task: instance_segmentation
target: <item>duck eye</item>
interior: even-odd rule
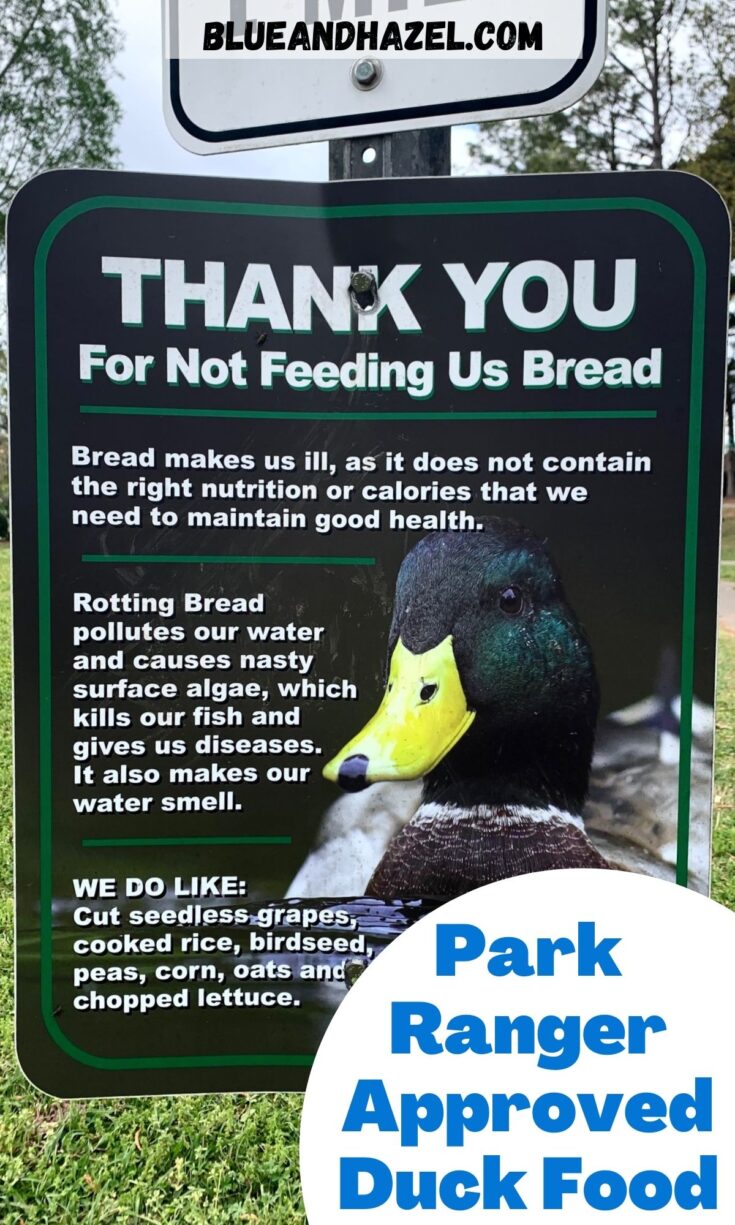
[[[438,689],[438,685],[434,683],[429,683],[423,685],[420,691],[420,701],[423,703],[429,703],[435,695]]]
[[[502,612],[509,616],[517,616],[524,610],[524,599],[523,594],[520,589],[514,586],[509,586],[500,593],[498,600],[498,605]]]

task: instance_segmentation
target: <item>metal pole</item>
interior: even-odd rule
[[[329,176],[331,181],[359,179],[434,176],[447,176],[451,174],[451,127],[446,127],[408,131],[331,141],[329,151]],[[373,151],[375,156],[366,161],[364,155]]]

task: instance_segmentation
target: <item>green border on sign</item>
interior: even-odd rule
[[[497,201],[468,201],[326,206],[266,205],[217,201],[100,196],[82,200],[64,210],[48,225],[37,246],[34,265],[34,291],[36,387],[39,617],[39,727],[41,1012],[51,1040],[72,1059],[91,1067],[107,1070],[230,1067],[237,1066],[310,1067],[313,1054],[244,1054],[117,1058],[93,1055],[79,1048],[66,1037],[53,1014],[53,798],[52,775],[50,521],[48,419],[47,260],[55,239],[71,221],[91,211],[107,209],[196,213],[309,220],[391,217],[633,211],[652,213],[672,226],[686,242],[693,261],[694,281],[682,616],[680,744],[676,883],[687,886],[688,874],[697,552],[707,270],[702,244],[689,222],[674,209],[662,203],[640,197]],[[566,414],[548,412],[550,420]]]

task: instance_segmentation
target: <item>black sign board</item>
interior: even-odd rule
[[[47,1092],[75,1096],[303,1087],[320,1036],[353,975],[407,924],[441,899],[503,875],[558,866],[623,866],[708,889],[716,597],[729,230],[720,198],[696,178],[668,173],[295,185],[64,171],[33,180],[14,203],[9,221],[18,947],[18,1051],[27,1075]]]

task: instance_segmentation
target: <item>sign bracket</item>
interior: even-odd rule
[[[329,142],[329,177],[331,181],[382,178],[408,178],[428,176],[451,176],[451,127],[438,127],[335,140]]]

